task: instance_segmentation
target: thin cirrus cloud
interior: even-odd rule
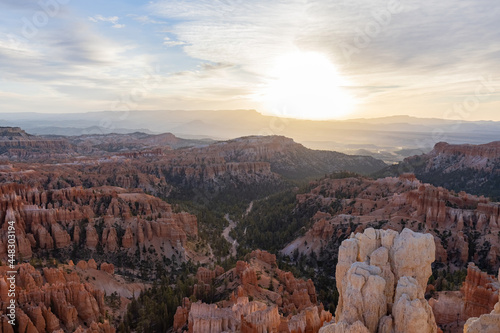
[[[95,25],[85,17],[80,17],[74,13],[70,7],[60,7],[56,15],[50,17],[45,24],[41,25],[32,20],[33,14],[42,13],[40,7],[32,6],[25,7],[11,3],[1,3],[0,8],[0,70],[0,91],[2,95],[0,102],[0,109],[5,112],[14,111],[67,112],[97,110],[107,109],[112,102],[124,91],[130,90],[131,83],[138,75],[137,67],[142,68],[149,66],[148,55],[133,53],[134,44],[129,41],[119,41],[108,37],[96,30]],[[29,35],[23,32],[26,24],[33,24],[36,28]],[[117,19],[103,17],[104,21],[114,24],[119,24]],[[98,15],[95,20],[101,20]]]
[[[500,4],[494,0],[475,1],[471,0],[460,1],[446,0],[435,3],[418,0],[369,0],[349,1],[303,0],[270,2],[262,0],[249,2],[238,0],[211,1],[205,0],[159,0],[149,6],[156,15],[175,22],[169,31],[183,46],[184,51],[191,57],[218,63],[228,63],[239,66],[241,70],[258,74],[257,80],[247,84],[259,85],[258,77],[265,78],[276,57],[296,49],[320,52],[328,55],[344,76],[350,79],[362,104],[370,106],[372,114],[383,113],[383,109],[377,110],[377,105],[386,106],[382,99],[396,103],[411,103],[414,96],[414,109],[425,115],[431,115],[447,106],[434,101],[456,102],[473,93],[482,77],[489,75],[493,68],[498,68],[500,56]],[[484,110],[478,117],[492,114],[493,110]],[[490,97],[498,102],[498,95]]]
[[[105,17],[101,15],[96,15],[92,17],[88,17],[91,22],[106,22],[111,23],[113,28],[118,28],[116,29],[124,28],[126,24],[122,24],[118,23],[119,19],[119,17],[115,16]]]
[[[453,71],[458,67],[478,65],[478,61],[491,63],[498,61],[500,43],[500,5],[494,0],[477,1],[469,0],[461,1],[445,0],[437,4],[414,0],[401,1],[363,0],[354,2],[338,1],[303,0],[270,2],[261,0],[249,3],[238,0],[213,1],[173,0],[163,0],[150,5],[154,12],[164,18],[180,20],[171,29],[178,39],[188,45],[184,48],[189,56],[216,62],[235,62],[244,66],[251,66],[288,51],[295,47],[328,53],[346,71],[356,75],[370,65],[372,71],[388,73],[392,70],[405,71],[417,74],[446,68]],[[387,15],[392,3],[399,3],[397,12]]]

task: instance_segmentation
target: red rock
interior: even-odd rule
[[[67,231],[62,229],[61,225],[57,224],[58,223],[53,223],[51,226],[51,233],[54,240],[55,246],[55,247],[59,249],[64,248],[70,245],[71,239]]]
[[[94,259],[90,259],[88,262],[88,268],[91,269],[97,269],[97,264]]]
[[[178,332],[180,333],[182,328],[188,323],[189,313],[189,309],[182,307],[178,307],[176,312],[174,316],[174,320],[173,327],[174,332]]]
[[[275,267],[277,266],[276,259],[276,255],[270,253],[266,251],[257,250],[253,251],[249,254],[250,259],[251,258],[255,258]]]
[[[249,285],[258,286],[257,281],[257,276],[255,271],[249,264],[242,261],[238,261],[236,267],[236,273],[240,278],[243,285]]]
[[[43,275],[47,282],[47,283],[51,284],[55,284],[59,283],[64,284],[66,283],[65,275],[62,269],[50,268],[43,268]]]
[[[443,325],[455,324],[457,321],[462,322],[466,320],[464,310],[465,304],[462,292],[439,292],[437,298],[432,298],[429,300],[429,304],[432,308],[436,322],[439,326]]]
[[[467,277],[462,287],[462,291],[464,295],[465,307],[465,318],[477,317],[491,312],[498,301],[498,294],[500,285],[495,277],[491,276],[486,273],[481,271],[472,263],[470,263],[467,270]]]
[[[102,263],[100,267],[100,271],[101,270],[108,273],[109,274],[114,274],[115,268],[113,264],[103,263]]]
[[[215,277],[215,272],[205,268],[204,267],[200,267],[197,272],[197,280],[206,284],[210,284]]]
[[[91,226],[87,226],[86,231],[86,246],[90,249],[96,249],[97,245],[99,241],[99,238],[96,230],[95,227]]]
[[[118,240],[117,233],[115,228],[109,227],[110,228],[106,228],[103,230],[102,243],[103,243],[106,250],[112,252],[114,252],[119,249],[118,244]]]
[[[132,247],[134,244],[134,238],[130,227],[127,227],[124,235],[122,238],[122,247],[127,249]]]
[[[118,238],[115,224],[126,230],[124,244],[125,248],[132,248],[143,244],[146,240],[155,243],[168,241],[176,247],[184,247],[188,237],[196,238],[198,233],[196,216],[185,213],[173,213],[170,205],[158,198],[138,192],[131,193],[124,189],[107,187],[87,189],[80,187],[40,191],[25,185],[15,184],[2,184],[0,188],[0,212],[4,212],[0,217],[0,257],[6,256],[7,238],[5,222],[13,219],[17,221],[17,247],[19,256],[25,259],[31,258],[33,251],[44,249],[65,248],[74,243],[80,244],[81,228],[85,231],[85,246],[91,250],[96,250],[100,241],[96,228],[96,223],[103,223],[95,217],[110,214],[113,218],[103,218],[107,221],[104,227],[101,242],[104,251],[114,252],[118,250]],[[131,217],[131,207],[135,208],[134,214],[142,215],[136,223]],[[173,248],[179,252],[184,252],[183,248]],[[68,232],[73,227],[71,238]],[[141,242],[137,244],[136,236]]]
[[[281,322],[277,306],[254,312],[241,319],[241,333],[248,333],[271,332],[276,332],[279,327]]]
[[[82,260],[78,262],[77,265],[78,268],[83,270],[87,270],[88,268],[88,263],[86,261]]]

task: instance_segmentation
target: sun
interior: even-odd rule
[[[345,116],[352,112],[353,104],[353,99],[345,89],[346,81],[338,74],[337,70],[327,57],[319,53],[309,52],[296,52],[278,58],[269,78],[266,83],[263,94],[263,102],[265,110],[277,116],[303,119],[318,120],[337,119]]]

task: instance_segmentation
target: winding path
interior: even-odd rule
[[[229,222],[229,226],[225,228],[222,234],[225,239],[230,243],[232,244],[230,255],[231,256],[235,257],[237,253],[237,248],[238,244],[236,240],[235,240],[229,235],[232,229],[236,228],[237,223],[233,221],[229,218],[229,214],[225,214],[225,219]]]
[[[225,215],[225,219],[229,222],[229,226],[225,228],[222,234],[223,237],[231,244],[232,244],[231,250],[229,256],[236,257],[237,253],[237,250],[238,242],[229,235],[231,231],[232,230],[236,227],[237,223],[236,221],[230,220],[229,213]],[[253,200],[249,205],[246,211],[244,216],[247,216],[251,211],[253,207]]]

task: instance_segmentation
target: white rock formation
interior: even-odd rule
[[[422,333],[436,333],[437,329],[432,309],[424,298],[424,294],[428,279],[432,273],[431,264],[435,259],[435,245],[432,235],[415,233],[409,229],[404,229],[400,234],[392,230],[377,230],[370,228],[361,234],[351,235],[351,238],[344,241],[339,249],[339,257],[336,273],[337,286],[340,296],[335,318],[336,323],[322,328],[320,333]]]

